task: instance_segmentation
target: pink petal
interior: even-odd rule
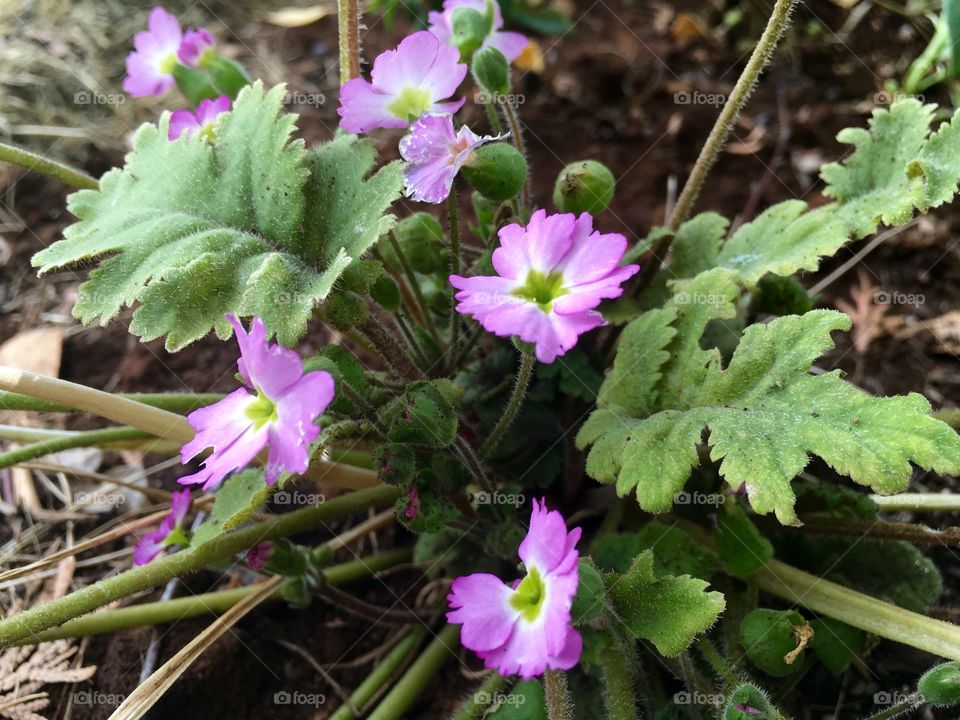
[[[309,463],[309,446],[319,436],[320,428],[313,422],[326,408],[334,397],[334,382],[332,376],[323,370],[306,374],[276,400],[278,420],[269,426],[269,451],[265,473],[265,482],[273,485],[283,471],[300,474],[307,470]]]
[[[546,211],[541,209],[533,213],[526,227],[526,251],[532,268],[545,273],[553,271],[572,246],[576,218],[570,213],[546,215]]]
[[[150,562],[162,552],[164,548],[164,541],[168,534],[165,530],[158,528],[140,539],[134,548],[133,553],[134,564],[138,566],[144,565]]]
[[[215,45],[215,41],[212,35],[204,28],[187,31],[180,44],[177,53],[179,60],[184,64],[192,67],[196,67],[196,63],[205,51]]]
[[[297,353],[280,345],[268,343],[266,339],[266,329],[262,320],[256,316],[252,319],[249,334],[245,331],[241,322],[233,314],[228,314],[227,319],[234,327],[241,354],[238,364],[238,370],[250,388],[263,391],[273,401],[303,375],[303,363]]]
[[[477,573],[454,579],[448,601],[452,610],[446,614],[448,622],[462,625],[461,639],[464,646],[476,652],[483,652],[498,648],[508,640],[520,613],[508,604],[513,591],[496,576],[485,573]]]
[[[508,62],[512,62],[523,53],[530,42],[529,38],[522,34],[514,32],[493,32],[483,45],[493,47],[501,51],[506,58]]]
[[[588,213],[583,213],[576,219],[571,246],[568,252],[557,267],[564,272],[564,277],[569,284],[579,284],[597,280],[607,275],[617,267],[627,248],[627,240],[623,235],[615,233],[603,234],[593,231],[593,217]]]
[[[365,133],[378,128],[406,128],[408,124],[407,120],[398,118],[387,111],[387,107],[394,99],[393,95],[376,89],[364,78],[353,78],[340,89],[340,105],[337,111],[341,118],[340,127],[349,133]]]
[[[196,118],[200,126],[215,122],[220,115],[231,110],[231,100],[229,96],[222,95],[214,99],[206,99],[200,102],[196,111]]]
[[[603,299],[610,299],[620,297],[623,291],[622,284],[640,270],[638,265],[630,265],[617,268],[607,276],[590,283],[567,287],[567,293],[553,302],[554,311],[560,315],[569,315],[593,309],[598,306]]]
[[[548,511],[544,502],[538,503],[535,498],[532,502],[532,512],[528,531],[517,552],[527,568],[536,566],[543,575],[555,569],[563,559],[566,551],[567,529],[563,516],[559,511]]]
[[[168,129],[168,140],[173,141],[179,139],[185,132],[188,138],[192,138],[200,129],[200,124],[192,111],[183,109],[171,113]]]
[[[525,229],[520,224],[509,224],[498,231],[500,246],[493,252],[492,261],[495,270],[500,276],[515,279],[524,282],[532,265],[527,252],[526,233]]]
[[[190,508],[191,502],[191,494],[189,488],[173,493],[171,499],[171,511],[170,516],[173,520],[173,526],[180,526],[183,522]]]
[[[526,301],[511,294],[520,284],[514,280],[493,276],[486,276],[464,277],[453,275],[449,279],[453,287],[461,290],[455,295],[458,301],[457,312],[473,316],[482,323],[485,316],[505,305],[525,304]]]
[[[168,47],[179,46],[182,36],[181,28],[177,19],[163,8],[158,6],[151,11],[148,17],[148,26],[149,34]]]

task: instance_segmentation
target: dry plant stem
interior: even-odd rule
[[[24,149],[9,145],[5,143],[0,143],[0,162],[6,162],[58,180],[72,187],[80,189],[99,189],[99,183],[96,179],[79,170],[62,163]]]
[[[536,361],[535,356],[527,353],[522,353],[520,367],[517,374],[512,392],[504,411],[490,435],[480,449],[480,456],[485,459],[497,446],[514,421],[523,403]]]
[[[339,43],[340,82],[341,86],[360,75],[360,0],[337,0]]]
[[[760,588],[769,593],[795,603],[812,611],[844,622],[870,633],[914,647],[951,660],[960,660],[960,627],[906,610],[810,574],[781,562],[772,559],[754,575]]]
[[[272,540],[307,530],[373,506],[381,506],[395,501],[400,496],[400,489],[389,486],[380,486],[337,497],[322,504],[287,513],[214,538],[207,542],[98,582],[61,598],[32,608],[0,622],[0,648],[34,640],[39,633],[127,596],[163,584],[172,578],[194,572],[221,559],[229,558],[265,540]]]
[[[647,255],[648,261],[644,263],[637,281],[638,288],[645,288],[656,274],[669,249],[675,232],[690,214],[707,177],[729,136],[739,115],[752,93],[763,69],[771,58],[787,26],[796,0],[776,0],[771,16],[741,75],[726,102],[702,149],[675,205],[667,226],[672,232],[655,242]]]
[[[216,591],[203,594],[106,610],[72,620],[56,628],[43,632],[36,638],[36,642],[105,634],[138,627],[157,625],[210,614],[222,614],[258,588],[255,584],[232,589]],[[324,569],[324,580],[330,586],[341,585],[360,580],[380,571],[408,561],[413,557],[411,548],[398,548]],[[268,601],[278,601],[283,599],[282,590],[278,587]]]
[[[330,720],[355,720],[357,717],[352,708],[362,708],[377,695],[404,663],[426,634],[426,628],[419,625],[413,627],[403,638],[371,672],[349,697],[349,703],[340,707],[330,716]]]
[[[544,683],[545,697],[548,720],[574,720],[574,705],[569,690],[565,673],[547,669],[544,674]]]
[[[368,720],[399,720],[413,704],[427,685],[434,677],[446,661],[451,658],[456,659],[456,652],[459,645],[459,626],[447,625],[438,633],[424,651],[403,675],[390,692],[369,716]]]
[[[788,529],[808,533],[877,538],[906,541],[917,544],[960,546],[960,527],[950,527],[939,531],[920,524],[894,522],[818,519],[804,518],[804,525]]]

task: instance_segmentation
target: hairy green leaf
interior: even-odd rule
[[[123,307],[137,304],[130,330],[146,340],[166,335],[167,349],[178,350],[213,329],[224,339],[232,331],[223,314],[259,315],[281,343],[294,344],[304,333],[314,305],[326,297],[345,268],[368,249],[393,218],[383,214],[400,192],[400,168],[395,162],[365,180],[375,158],[370,144],[345,135],[307,154],[301,140],[290,141],[296,116],[281,112],[284,89],[281,85],[266,93],[259,82],[241,92],[232,111],[221,118],[214,144],[185,137],[171,143],[167,138],[169,115],[164,115],[158,126],[144,125],[137,132],[125,166],[103,175],[99,190],[85,190],[70,195],[69,208],[80,220],[66,229],[64,239],[35,255],[32,262],[44,273],[82,262],[100,261],[80,290],[73,313],[85,323],[115,319]]]

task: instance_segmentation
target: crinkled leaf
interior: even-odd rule
[[[283,86],[264,92],[261,82],[241,91],[233,111],[221,117],[215,144],[185,137],[171,143],[167,138],[169,115],[164,115],[158,126],[144,125],[138,130],[125,166],[103,175],[99,190],[84,190],[70,195],[69,208],[80,220],[66,229],[64,239],[35,255],[32,262],[44,273],[82,262],[99,261],[82,287],[73,313],[85,323],[111,321],[125,307],[137,304],[130,330],[146,340],[166,335],[167,349],[177,350],[215,329],[222,338],[232,331],[223,314],[260,315],[282,344],[293,344],[303,335],[314,305],[325,298],[344,269],[368,247],[393,217],[382,215],[400,191],[400,170],[395,163],[364,180],[373,163],[370,144],[347,135],[306,154],[301,140],[290,141],[296,116],[282,113]],[[330,204],[364,210],[351,217],[323,212]],[[311,176],[311,170],[325,173],[321,179]]]
[[[194,532],[191,545],[199,545],[239,526],[251,518],[258,508],[264,504],[273,488],[264,482],[262,470],[249,469],[229,477],[217,492],[209,516]]]

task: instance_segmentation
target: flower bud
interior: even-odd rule
[[[451,43],[460,50],[462,59],[469,58],[484,42],[491,29],[491,20],[476,10],[469,8],[462,7],[455,10],[452,17],[452,30]]]
[[[463,176],[470,185],[488,199],[496,201],[503,201],[513,198],[518,194],[526,179],[527,169],[526,161],[513,145],[502,142],[496,142],[481,147],[476,150],[472,159],[462,170]]]
[[[386,484],[401,486],[405,485],[413,479],[417,466],[415,452],[412,446],[402,443],[387,443],[376,448],[373,454],[373,463],[378,472],[379,479]]]
[[[751,684],[742,684],[733,691],[729,696],[723,711],[723,720],[774,720],[781,716],[771,704],[765,693],[756,686]]]
[[[936,666],[924,674],[918,682],[917,690],[925,701],[935,706],[947,707],[957,705],[960,701],[960,662],[953,661]]]
[[[471,65],[471,72],[477,84],[488,97],[492,98],[509,94],[511,90],[509,63],[501,51],[492,47],[485,47],[474,53]]]
[[[204,100],[216,98],[221,94],[211,82],[207,74],[178,63],[173,70],[173,76],[178,88],[183,95],[194,107]]]
[[[603,164],[593,160],[587,160],[569,164],[561,172],[557,179],[554,190],[553,201],[557,208],[563,212],[581,213],[586,212],[595,214],[605,209],[612,199],[615,188],[615,179],[609,169]]]

